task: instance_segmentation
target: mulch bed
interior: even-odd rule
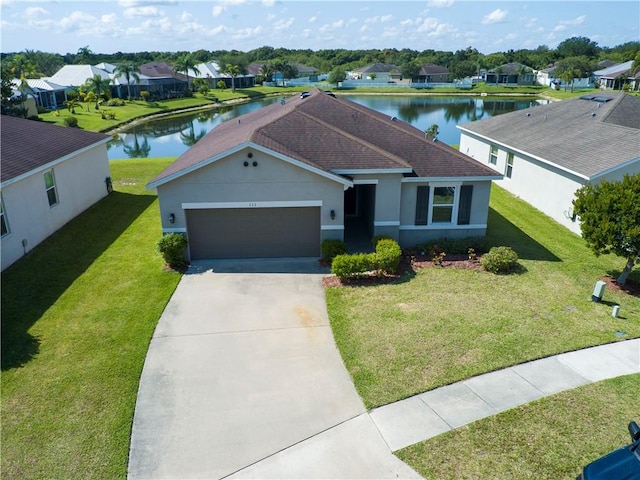
[[[427,255],[415,254],[411,255],[403,255],[399,270],[396,275],[373,275],[342,281],[334,275],[323,277],[323,284],[324,288],[342,286],[365,286],[398,283],[408,276],[413,275],[417,270],[425,268],[449,268],[466,269],[483,270],[479,260],[479,257],[473,260],[469,259],[468,255],[448,255],[438,264],[434,264],[432,257]]]
[[[434,264],[432,257],[427,255],[415,254],[403,256],[398,274],[394,275],[384,275],[380,276],[372,275],[346,281],[342,281],[334,275],[323,277],[323,286],[326,288],[330,287],[349,286],[366,286],[397,283],[401,281],[409,275],[413,275],[418,270],[424,268],[451,268],[462,269],[483,270],[480,261],[480,255],[476,259],[470,260],[467,255],[447,255],[442,261],[440,265]],[[599,279],[606,283],[606,289],[610,291],[619,291],[634,296],[640,296],[640,284],[628,279],[624,285],[619,285],[614,277],[608,275]]]

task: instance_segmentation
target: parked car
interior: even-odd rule
[[[631,436],[632,443],[615,450],[584,467],[583,471],[577,478],[577,480],[640,480],[640,428],[636,422],[633,421],[628,424],[628,429]]]

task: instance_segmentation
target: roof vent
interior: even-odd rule
[[[392,116],[391,118],[392,119],[390,120],[395,122],[397,119],[397,117],[396,116]]]
[[[593,111],[591,114],[591,117],[595,117],[596,115],[595,111],[594,113]]]
[[[526,116],[529,117],[531,116],[530,112],[527,112]]]

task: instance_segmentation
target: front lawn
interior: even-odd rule
[[[1,311],[2,321],[2,400],[1,465],[3,478],[109,479],[126,477],[131,428],[140,374],[154,328],[180,277],[178,273],[163,270],[163,262],[154,247],[161,233],[157,197],[143,186],[173,159],[112,161],[111,170],[116,191],[65,226],[22,259],[2,273]]]
[[[334,287],[326,290],[328,310],[337,344],[358,391],[369,409],[483,373],[558,353],[640,336],[640,298],[607,290],[603,303],[592,303],[590,298],[595,282],[608,272],[620,272],[625,260],[611,256],[595,258],[580,238],[499,187],[493,186],[489,224],[489,241],[494,245],[511,245],[520,256],[524,272],[506,276],[475,270],[451,269],[436,267],[422,269],[394,284],[360,287]],[[614,318],[611,314],[612,301],[620,304],[622,318]],[[637,268],[630,278],[640,282]]]
[[[640,421],[637,399],[640,375],[636,374],[607,380],[557,394],[478,421],[399,451],[397,455],[427,479],[534,479],[573,480],[581,471],[582,467],[613,450],[631,442],[626,426],[632,420]]]

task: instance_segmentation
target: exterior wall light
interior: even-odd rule
[[[175,221],[175,215],[174,213],[170,213],[168,218],[170,223],[173,224]]]
[[[334,220],[336,216],[335,210],[331,210],[330,212],[330,216],[331,220]]]

